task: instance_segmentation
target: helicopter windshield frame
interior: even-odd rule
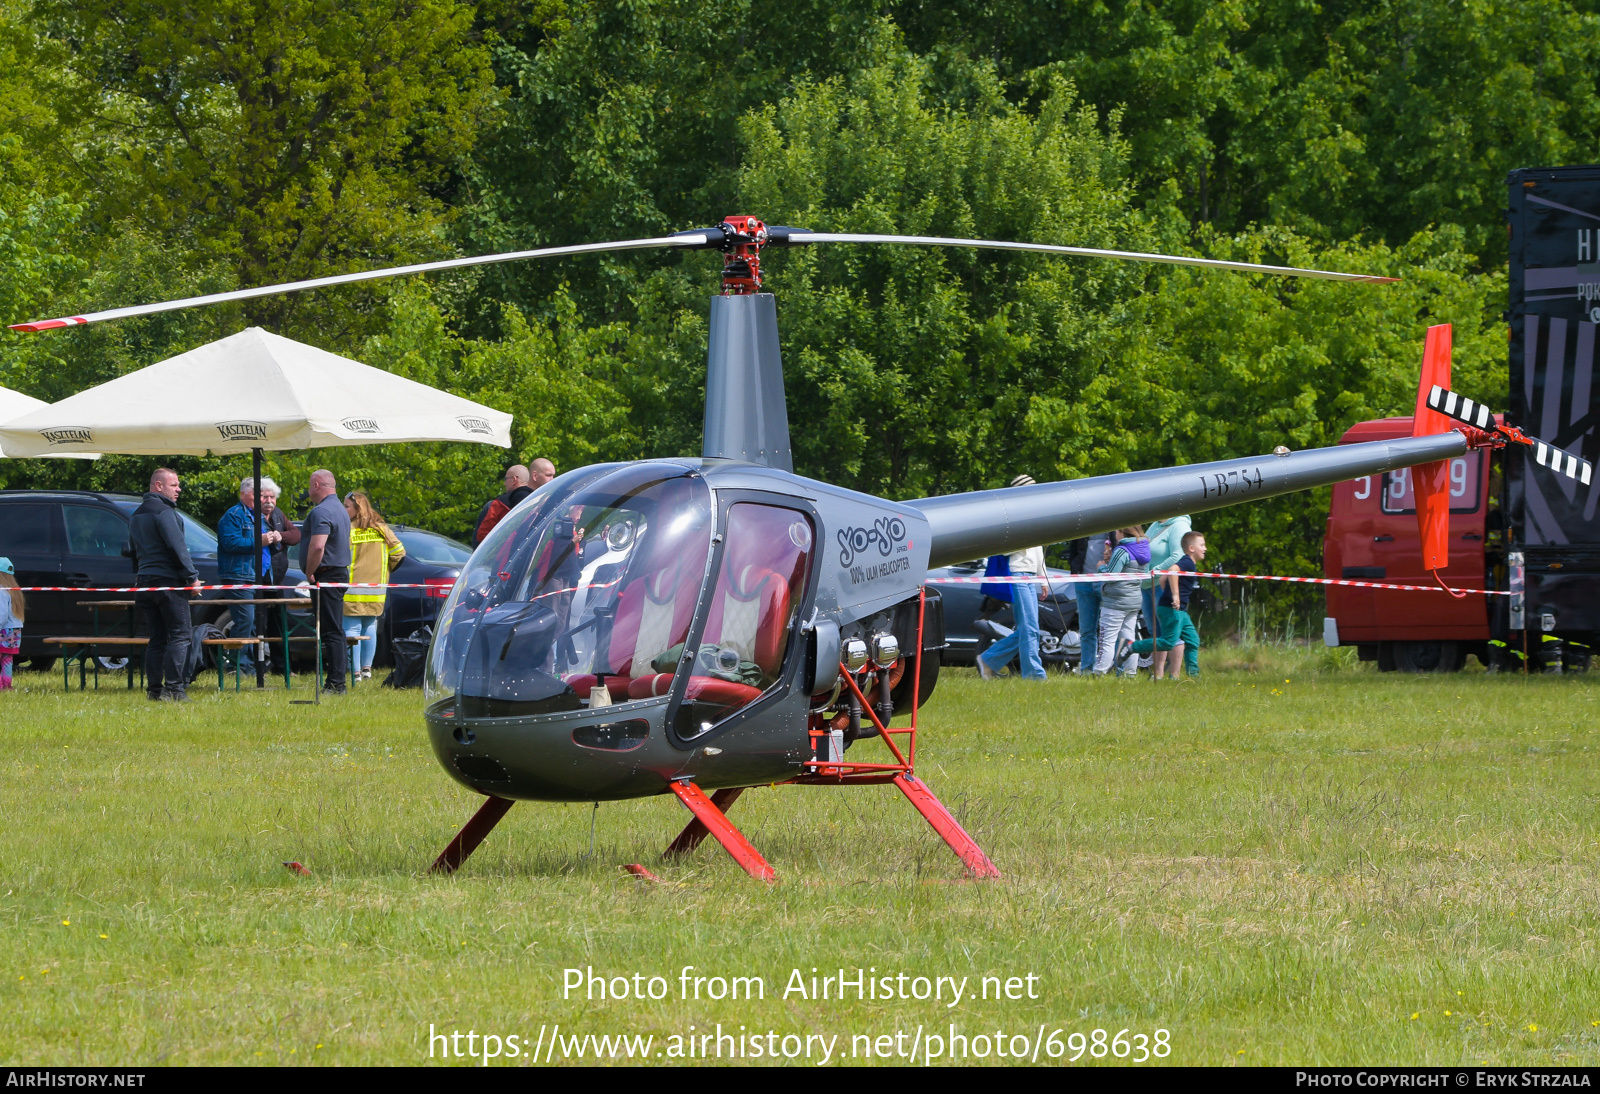
[[[665,718],[666,735],[677,748],[693,749],[761,714],[788,694],[801,669],[808,643],[799,639],[798,621],[810,618],[822,565],[820,511],[806,498],[751,489],[713,487],[716,518],[712,557],[703,580],[680,662],[673,676]],[[786,645],[773,680],[757,696],[708,722],[700,716],[705,707],[687,696],[690,680],[695,679],[696,657],[714,613],[714,601],[729,553],[729,527],[736,508],[742,505],[758,506],[770,510],[786,510],[801,517],[812,538],[802,549],[806,554],[801,595],[791,600],[783,625]]]

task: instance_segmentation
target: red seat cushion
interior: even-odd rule
[[[788,581],[773,570],[747,565],[732,573],[725,573],[718,583],[705,631],[704,643],[719,645],[743,636],[724,635],[725,612],[730,598],[748,603],[751,599],[759,599],[756,609],[759,621],[751,659],[770,677],[778,673],[785,647],[790,595]]]
[[[747,704],[760,696],[762,690],[752,686],[707,676],[690,676],[685,696],[691,700],[735,707]]]
[[[670,688],[673,676],[669,673],[648,675],[634,678],[628,684],[627,694],[630,700],[642,699],[665,695]]]
[[[625,675],[649,675],[650,665],[633,666],[633,660],[648,596],[657,606],[671,601],[672,617],[669,635],[661,649],[650,652],[654,656],[685,640],[698,590],[679,588],[688,573],[697,572],[692,560],[679,555],[664,565],[630,581],[620,594],[616,618],[612,628],[608,649],[611,671]]]

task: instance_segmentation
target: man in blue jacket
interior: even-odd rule
[[[218,525],[218,564],[219,584],[253,584],[257,578],[256,555],[256,522],[253,478],[246,478],[239,483],[239,503],[225,513]],[[232,637],[248,637],[255,635],[255,605],[246,603],[231,607]],[[262,534],[262,575],[271,572],[271,547],[282,538],[281,533],[264,530]],[[223,599],[249,601],[261,596],[259,589],[224,590]],[[250,646],[239,650],[240,670],[247,674],[255,672]]]
[[[148,587],[198,586],[200,579],[186,546],[182,521],[175,506],[181,490],[178,474],[170,469],[160,468],[153,472],[148,491],[129,521],[129,552],[135,564],[136,585]],[[186,701],[187,667],[191,638],[191,622],[187,591],[140,591],[135,599],[144,614],[149,635],[145,663],[148,697],[153,700]]]

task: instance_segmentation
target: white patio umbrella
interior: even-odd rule
[[[146,455],[239,453],[255,450],[289,450],[408,441],[469,441],[509,448],[512,415],[254,327],[9,419],[0,414],[0,446],[11,456],[36,456],[95,451]]]
[[[7,421],[0,414],[0,446],[11,457],[111,452],[141,455],[253,453],[256,496],[260,496],[261,452],[412,441],[467,441],[509,448],[512,415],[255,327],[123,376]],[[260,562],[261,514],[256,506],[257,584],[264,578]]]
[[[46,402],[13,390],[0,387],[0,424],[31,411],[48,406]],[[99,453],[76,452],[68,454],[60,453],[56,455],[70,455],[76,458],[98,458]],[[0,446],[0,456],[14,455]]]

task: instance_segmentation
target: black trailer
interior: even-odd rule
[[[1596,332],[1600,325],[1600,165],[1516,170],[1508,176],[1510,380],[1507,420],[1532,436],[1595,463],[1600,461],[1600,389],[1595,381]],[[1507,547],[1504,579],[1514,596],[1498,598],[1490,626],[1516,652],[1524,648],[1540,663],[1587,664],[1589,648],[1600,642],[1600,476],[1587,486],[1533,467],[1532,450],[1519,446],[1505,454],[1502,503]]]

